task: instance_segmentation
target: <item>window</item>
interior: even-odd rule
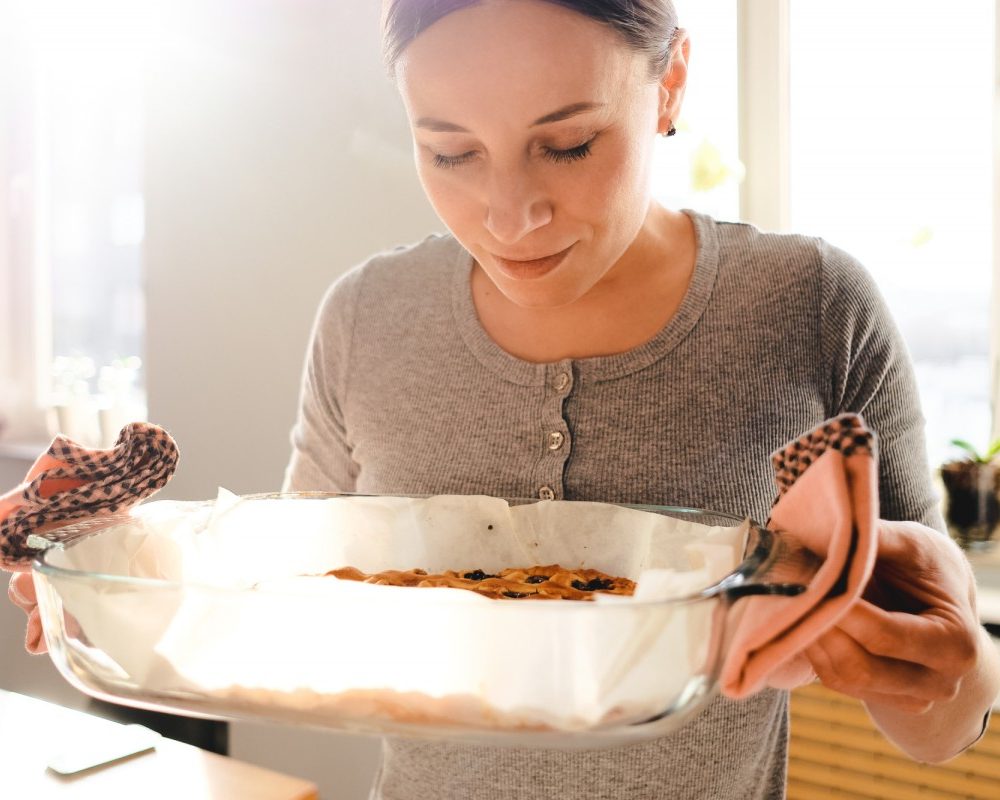
[[[989,330],[992,253],[993,196],[994,4],[983,0],[955,0],[944,15],[911,0],[842,0],[835,4],[793,0],[789,7],[789,223],[792,230],[820,235],[858,257],[873,274],[901,330],[914,361],[927,425],[928,456],[933,466],[949,458],[949,440],[958,436],[985,447],[990,433]]]
[[[997,257],[989,235],[996,219],[993,110],[997,2],[956,0],[942,16],[933,3],[846,0],[833,4],[802,0],[675,0],[681,23],[692,35],[690,81],[677,136],[657,141],[653,194],[670,207],[691,207],[722,218],[820,235],[857,256],[872,271],[898,321],[915,361],[925,411],[931,463],[945,459],[953,436],[985,444],[990,429],[989,337],[991,277]],[[149,36],[150,4],[121,0],[13,0],[0,6],[0,207],[0,417],[8,421],[3,440],[39,440],[46,435],[45,409],[59,404],[86,441],[99,436],[97,404],[132,418],[143,415],[143,311],[142,60]],[[173,5],[153,4],[167,18]]]
[[[990,306],[992,277],[997,261],[991,240],[997,217],[998,168],[994,163],[994,78],[997,31],[995,3],[984,0],[956,0],[942,17],[934,5],[895,0],[818,3],[811,0],[678,0],[678,12],[693,38],[690,82],[677,138],[662,142],[655,194],[670,206],[689,206],[728,219],[742,218],[769,230],[788,230],[820,236],[858,257],[875,277],[913,357],[924,412],[930,465],[935,466],[953,455],[949,440],[960,437],[985,447],[991,429]],[[699,184],[698,175],[714,174],[704,161],[706,152],[723,165],[714,184]],[[698,150],[703,130],[712,146]]]
[[[0,136],[6,157],[2,175],[8,190],[2,272],[9,294],[11,334],[0,362],[3,408],[12,438],[38,438],[45,429],[45,411],[57,418],[50,425],[85,444],[109,446],[125,421],[145,417],[141,364],[143,345],[142,243],[143,239],[141,38],[121,3],[74,4],[45,2],[15,4],[12,15],[18,48],[8,56],[10,81],[3,88],[8,121]]]
[[[691,208],[721,219],[738,219],[743,168],[739,158],[737,27],[737,0],[677,0],[676,5],[680,24],[691,36],[692,44],[689,82],[680,119],[676,121],[677,135],[668,139],[658,138],[654,167],[653,195],[668,208]]]

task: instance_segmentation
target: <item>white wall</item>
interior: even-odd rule
[[[213,496],[219,484],[241,493],[279,489],[289,450],[288,433],[294,418],[300,373],[310,324],[322,293],[337,275],[373,252],[441,229],[413,174],[408,131],[397,98],[380,64],[377,3],[313,0],[174,0],[159,4],[164,15],[156,30],[166,38],[150,50],[152,66],[147,99],[146,246],[148,343],[146,356],[151,420],[168,428],[180,445],[182,463],[162,498],[198,499]],[[231,733],[232,755],[317,781],[323,798],[365,799],[376,761],[377,741],[278,726],[237,723]],[[6,605],[0,613],[0,686],[74,703],[73,691],[55,676],[50,661],[18,652],[23,631],[20,611]],[[21,476],[27,464],[0,464],[0,475]]]
[[[440,227],[414,176],[408,132],[402,110],[379,60],[378,3],[269,0],[214,0],[210,3],[183,3],[197,13],[173,12],[171,26],[182,33],[160,58],[150,84],[147,175],[148,365],[151,418],[171,430],[182,449],[182,460],[168,496],[201,497],[213,494],[218,483],[240,493],[278,489],[288,454],[288,441],[307,336],[321,293],[338,274],[376,250],[417,238]]]

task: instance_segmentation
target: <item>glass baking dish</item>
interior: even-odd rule
[[[255,718],[377,735],[396,734],[528,747],[593,748],[649,739],[676,729],[712,696],[743,595],[792,593],[801,589],[764,581],[776,554],[776,538],[762,526],[730,515],[693,508],[459,497],[403,498],[316,494],[276,494],[191,503],[164,501],[139,506],[128,515],[91,520],[32,537],[29,544],[42,548],[32,568],[51,660],[70,683],[94,697],[143,708],[214,718]],[[591,602],[563,600],[492,600],[462,589],[379,586],[316,576],[334,568],[468,570],[532,566],[525,561],[595,569],[639,579],[635,598],[601,597]]]

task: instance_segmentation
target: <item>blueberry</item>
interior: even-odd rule
[[[613,585],[610,579],[595,578],[585,583],[578,580],[572,582],[572,587],[581,591],[586,591],[591,592],[595,591],[610,590]]]

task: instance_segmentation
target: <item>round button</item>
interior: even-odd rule
[[[554,386],[557,391],[563,391],[570,385],[570,377],[568,373],[564,372],[556,376],[554,380]]]
[[[559,449],[564,444],[565,438],[564,433],[555,430],[548,435],[548,448],[554,451]]]
[[[538,494],[539,498],[543,500],[552,500],[555,498],[555,494],[553,490],[548,486],[543,486],[539,489]]]

